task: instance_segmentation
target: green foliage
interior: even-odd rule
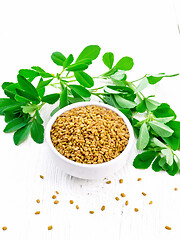
[[[105,65],[110,69],[112,68],[114,61],[114,54],[112,52],[108,52],[104,54],[102,59]]]

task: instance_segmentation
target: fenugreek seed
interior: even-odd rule
[[[150,205],[154,202],[152,201],[150,201],[149,204]]]
[[[119,197],[115,197],[115,198],[118,202],[120,200]]]
[[[35,213],[36,215],[40,214],[40,211],[36,211]]]
[[[7,227],[5,226],[1,228],[3,229],[1,230],[6,231],[7,229]]]
[[[59,194],[58,190],[57,192],[56,190],[56,194]]]
[[[142,192],[142,195],[146,196],[146,193],[144,192]]]
[[[123,183],[123,179],[120,179],[119,182],[122,183]]]
[[[105,206],[104,205],[101,207],[101,211],[104,211],[105,210]]]
[[[138,178],[137,181],[141,181],[142,179],[143,178]]]
[[[44,179],[44,176],[42,175],[39,176],[41,177],[39,178]]]
[[[80,206],[76,205],[76,209],[79,209],[79,207]]]
[[[59,202],[60,201],[56,200],[55,199],[54,204],[58,204]]]
[[[121,197],[125,197],[127,196],[123,193],[121,193]]]
[[[106,184],[111,184],[111,181],[107,181]]]
[[[175,187],[174,190],[177,191],[179,189]]]
[[[94,211],[89,211],[90,214],[94,214]]]
[[[52,230],[53,228],[53,226],[51,224],[49,227],[48,225],[48,230]]]
[[[140,210],[138,208],[134,208],[134,211],[137,212]]]
[[[71,205],[72,204],[75,202],[72,200],[69,201]]]
[[[35,201],[38,203],[40,203],[40,200],[38,199]]]
[[[165,226],[165,229],[169,230],[173,229],[171,227],[167,226]]]
[[[129,204],[127,200],[125,203],[126,206]]]

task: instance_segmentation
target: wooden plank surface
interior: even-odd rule
[[[132,155],[124,169],[107,178],[113,182],[107,186],[105,179],[91,181],[78,179],[67,175],[55,166],[46,142],[41,145],[36,144],[30,139],[19,147],[14,146],[11,134],[3,134],[5,124],[1,116],[0,121],[0,164],[0,187],[1,191],[0,206],[0,228],[5,225],[9,229],[4,232],[0,229],[0,239],[5,240],[37,240],[73,240],[108,239],[119,240],[140,239],[178,240],[180,233],[179,224],[180,220],[180,176],[171,177],[164,173],[155,173],[150,170],[137,170],[132,167],[132,161],[137,149],[132,150]],[[139,78],[147,73],[156,73],[160,72],[173,73],[179,72],[180,60],[180,42],[177,21],[172,1],[164,0],[154,0],[100,1],[94,0],[87,2],[79,0],[59,1],[10,1],[3,2],[0,9],[1,33],[0,59],[1,63],[1,81],[15,81],[19,69],[38,65],[47,70],[56,73],[59,69],[50,61],[50,54],[54,51],[62,51],[66,56],[71,52],[77,55],[87,44],[99,44],[102,48],[102,52],[111,51],[115,53],[117,59],[124,56],[132,56],[135,62],[134,69],[128,73],[129,79]],[[144,93],[157,94],[157,100],[170,103],[171,107],[179,114],[180,88],[180,78],[176,77],[172,79],[165,79]],[[100,59],[89,69],[94,75],[106,71]],[[46,106],[42,110],[46,125],[49,118],[49,113],[52,107]],[[54,206],[52,196],[57,189],[59,193],[58,198],[59,204]],[[123,191],[127,197],[116,201],[114,197],[119,196]],[[172,231],[165,230],[165,225],[172,226]],[[103,204],[107,207],[103,213],[100,209]],[[47,230],[48,225],[53,225],[52,232]],[[124,184],[119,184],[119,178],[124,178]],[[41,213],[38,217],[34,214],[38,209]],[[94,216],[89,214],[89,210],[95,210]],[[75,200],[73,205],[68,204],[70,199]],[[125,200],[129,200],[129,206],[124,206]],[[40,173],[45,176],[44,181],[39,177]],[[147,196],[142,196],[141,191],[147,192]],[[40,204],[35,203],[37,198],[41,200]],[[80,209],[76,211],[75,204],[79,205]],[[139,208],[139,212],[134,212],[135,207]],[[179,191],[174,191],[174,187],[179,187]],[[136,181],[140,176],[143,181]],[[153,205],[148,204],[152,199]]]

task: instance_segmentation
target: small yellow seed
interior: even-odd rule
[[[56,200],[55,199],[54,204],[58,204],[59,202],[60,201]]]
[[[53,195],[52,198],[55,199],[56,199],[56,195]]]
[[[174,190],[177,191],[179,189],[175,187]]]
[[[48,225],[48,230],[52,230],[53,228],[53,226],[51,224],[49,227]]]
[[[126,201],[125,203],[126,207],[128,205],[128,201]]]
[[[59,194],[58,190],[57,192],[56,190],[56,194]]]
[[[127,196],[123,193],[121,193],[121,197],[125,197]]]
[[[36,215],[40,214],[40,211],[36,211],[35,213]]]
[[[70,204],[73,204],[75,202],[72,200],[70,200]]]
[[[104,211],[105,210],[105,206],[104,205],[101,207],[101,211]]]
[[[120,179],[119,182],[122,183],[123,183],[123,179]]]
[[[40,203],[40,200],[38,199],[35,201],[38,203]]]
[[[138,177],[137,181],[141,181],[143,179],[139,178]]]
[[[41,177],[39,178],[44,179],[44,176],[42,175],[39,176]]]
[[[94,214],[94,211],[89,211],[90,214]]]
[[[146,196],[146,193],[142,192],[142,195]]]
[[[165,229],[169,230],[173,229],[171,227],[167,226],[165,226]]]
[[[7,227],[5,226],[3,227],[2,228],[3,231],[7,230]]]
[[[76,205],[76,209],[79,209],[79,207],[80,206]]]
[[[106,184],[111,184],[111,181],[107,181]]]
[[[134,211],[137,212],[140,210],[138,208],[134,208]]]
[[[116,200],[119,201],[119,197],[115,197]]]
[[[150,205],[154,202],[152,201],[150,201],[149,204]]]

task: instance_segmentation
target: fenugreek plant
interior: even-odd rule
[[[114,54],[110,52],[105,53],[102,58],[103,62],[109,70],[97,77],[92,77],[88,74],[85,71],[99,55],[100,51],[100,47],[96,45],[90,45],[83,50],[75,60],[71,53],[67,58],[61,52],[54,52],[51,56],[52,61],[57,65],[61,67],[60,73],[55,74],[51,74],[36,65],[30,69],[20,69],[17,78],[17,83],[11,82],[3,82],[2,87],[4,94],[8,97],[0,99],[0,114],[4,116],[7,124],[4,130],[5,133],[14,132],[13,139],[15,144],[18,145],[24,141],[30,133],[33,140],[38,143],[42,143],[44,139],[44,130],[43,121],[40,115],[40,110],[44,104],[52,104],[59,102],[58,106],[51,112],[51,116],[60,109],[75,102],[90,101],[90,97],[94,95],[102,101],[117,108],[126,115],[132,124],[137,140],[137,149],[141,151],[135,158],[133,164],[135,168],[145,169],[151,166],[153,170],[157,172],[163,170],[171,175],[175,175],[180,169],[180,160],[174,151],[179,150],[180,142],[180,122],[176,120],[176,114],[167,103],[160,103],[154,100],[154,95],[144,97],[142,92],[149,84],[154,85],[165,77],[172,77],[179,74],[169,75],[161,73],[155,75],[147,74],[142,78],[128,82],[126,72],[132,69],[134,64],[132,58],[128,57],[123,57],[114,65]],[[98,88],[93,88],[94,82],[99,79],[109,80],[112,82]],[[56,93],[46,95],[44,89],[48,87],[56,87]],[[38,84],[34,85],[34,79],[38,79]],[[138,120],[137,115],[141,114],[141,120]],[[139,82],[138,86],[135,82]]]

